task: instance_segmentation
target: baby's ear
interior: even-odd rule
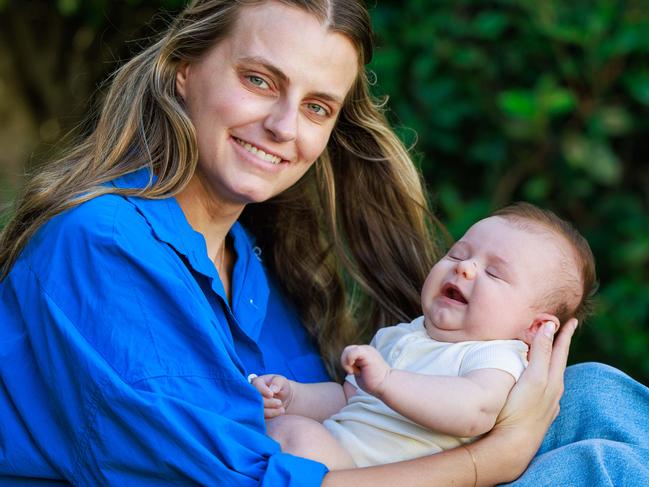
[[[540,331],[542,327],[546,322],[550,322],[554,324],[556,333],[560,325],[559,319],[555,316],[551,314],[547,313],[540,313],[534,317],[531,323],[528,328],[523,331],[521,339],[527,343],[530,344],[535,336]]]

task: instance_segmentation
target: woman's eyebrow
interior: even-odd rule
[[[257,64],[262,66],[284,82],[289,82],[289,77],[282,71],[265,58],[258,56],[253,56],[251,57],[243,57],[239,59],[239,62],[249,64]]]
[[[344,101],[340,98],[330,93],[322,92],[315,92],[311,94],[313,97],[321,99],[337,105],[342,106]]]
[[[265,58],[260,56],[247,56],[239,59],[239,63],[250,64],[256,64],[263,67],[286,84],[291,80],[284,72]],[[311,94],[312,97],[319,98],[342,106],[344,100],[334,94],[325,92],[316,92]]]

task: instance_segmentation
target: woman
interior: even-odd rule
[[[14,478],[61,479],[81,485],[155,485],[186,483],[234,485],[344,485],[371,481],[373,485],[487,485],[515,479],[530,461],[557,411],[573,320],[560,331],[553,349],[551,335],[539,334],[533,344],[529,367],[512,393],[496,429],[468,447],[400,464],[330,473],[320,464],[284,454],[265,434],[262,405],[246,377],[251,373],[277,372],[299,380],[326,380],[327,372],[318,351],[332,373],[341,346],[380,325],[418,315],[418,290],[436,252],[430,237],[423,189],[409,157],[369,98],[363,66],[371,57],[370,27],[366,9],[354,0],[214,0],[193,2],[158,42],[117,71],[95,131],[66,157],[32,179],[2,235],[0,306],[0,413],[1,475]],[[621,401],[642,403],[646,414],[646,390],[601,368],[578,371],[576,382],[583,390],[594,370],[608,378]],[[591,422],[566,419],[562,437],[551,434],[543,448],[554,449],[600,432]],[[638,458],[646,434],[610,423],[609,440],[627,441],[629,459]],[[366,295],[366,302],[347,303],[347,296]],[[584,408],[584,402],[570,394],[571,403]],[[353,315],[358,308],[368,309],[364,316]]]

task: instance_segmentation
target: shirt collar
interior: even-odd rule
[[[213,291],[221,297],[226,306],[230,309],[221,280],[212,261],[208,257],[204,236],[192,228],[176,199],[172,197],[161,199],[147,199],[130,195],[127,199],[131,202],[147,221],[156,237],[169,245],[177,252],[183,256],[194,270],[209,278]],[[269,284],[263,265],[254,245],[254,240],[245,230],[239,222],[235,223],[228,234],[232,239],[236,257],[232,278],[232,304],[231,311],[239,323],[240,328],[252,339],[256,341],[260,333],[266,313],[269,291]],[[110,184],[118,188],[146,188],[158,179],[146,167],[113,180]]]

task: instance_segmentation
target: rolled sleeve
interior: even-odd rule
[[[136,389],[105,383],[99,388],[100,394],[77,464],[77,479],[88,485],[170,485],[188,483],[228,485],[309,486],[320,485],[327,470],[322,464],[282,453],[275,442],[253,427],[241,420],[241,409],[246,407],[238,400],[222,400],[213,407],[206,408],[161,391],[170,387],[177,388],[180,382],[184,391],[217,389],[236,396],[241,386],[233,381],[225,381],[202,377],[166,378],[147,379]]]

